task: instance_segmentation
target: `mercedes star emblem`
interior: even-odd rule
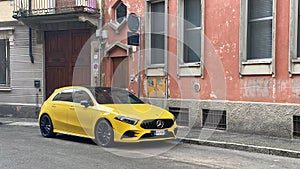
[[[157,128],[162,129],[164,126],[164,121],[160,120],[157,120],[156,124],[157,126]]]

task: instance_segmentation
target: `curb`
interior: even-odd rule
[[[38,127],[38,123],[36,122],[13,122],[6,125],[15,126],[25,126],[34,127]]]
[[[38,127],[38,123],[36,122],[27,122],[15,121],[17,122],[11,121],[0,121],[0,125],[13,126],[25,126]]]
[[[251,152],[261,153],[265,154],[281,156],[286,157],[296,158],[300,158],[300,151],[297,151],[282,149],[267,147],[260,146],[250,145],[235,143],[223,142],[215,141],[203,140],[188,138],[184,138],[178,137],[177,140],[183,143],[187,143],[192,144],[209,146],[223,148],[235,150]]]
[[[0,125],[8,125],[14,121],[0,121]]]

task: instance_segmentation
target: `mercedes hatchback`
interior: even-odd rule
[[[71,86],[62,88],[56,89],[50,97],[43,103],[39,116],[39,125],[42,136],[47,137],[54,137],[58,133],[73,135],[83,137],[91,138],[99,145],[106,147],[112,146],[114,142],[130,142],[153,141],[175,139],[176,137],[177,126],[173,114],[159,107],[145,103],[133,94],[123,89],[104,87],[99,87],[89,88],[78,86]]]

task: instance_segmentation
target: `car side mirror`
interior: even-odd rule
[[[86,100],[84,100],[80,102],[80,104],[87,108],[88,107],[92,105],[91,103]]]

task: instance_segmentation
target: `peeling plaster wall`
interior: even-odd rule
[[[192,77],[176,77],[176,64],[177,60],[170,57],[169,66],[169,73],[174,79],[170,81],[170,97],[173,98],[211,100],[223,100],[236,101],[270,102],[275,103],[299,103],[299,95],[297,96],[299,85],[298,80],[299,76],[289,77],[288,68],[288,52],[289,44],[288,40],[289,34],[289,1],[277,1],[276,20],[276,73],[275,77],[267,76],[246,76],[240,77],[239,70],[239,48],[240,8],[240,0],[228,0],[224,1],[214,0],[205,0],[205,25],[204,23],[205,39],[204,74],[204,78]],[[177,15],[177,1],[169,1],[169,13],[172,15]],[[169,52],[176,56],[176,41],[169,39]],[[193,88],[194,81],[198,81],[201,89],[199,93],[195,92]],[[172,21],[169,28],[170,32],[175,32],[175,25]],[[213,68],[216,61],[221,62],[221,67],[217,68]],[[217,80],[223,77],[224,81]],[[218,74],[222,77],[218,77],[214,74]],[[213,61],[213,57],[218,58]]]
[[[115,22],[115,11],[113,7],[117,4],[120,0],[105,0],[105,14],[103,30],[104,29],[108,31],[108,39],[106,45],[106,47],[118,41],[124,44],[127,44],[127,33],[129,30],[127,26],[127,22],[121,27],[120,27],[119,31],[115,31],[109,24],[111,22]],[[128,90],[137,94],[137,90],[138,84],[137,85],[138,71],[138,47],[133,47],[131,56],[129,56],[129,86]],[[110,57],[122,56],[119,53],[124,53],[123,49],[115,48],[107,57],[103,59],[103,64],[102,71],[105,76],[105,86],[112,86],[111,77],[113,76],[112,63]],[[139,16],[144,17],[144,5],[145,7],[144,1],[138,0],[121,0],[127,6],[127,17],[130,13],[134,13]],[[143,90],[144,72],[143,68],[144,58],[144,52],[141,52],[141,62],[142,66],[141,71],[141,94],[144,95],[147,93]],[[142,42],[141,47],[143,51],[144,45],[143,41],[144,37],[142,35]],[[143,27],[143,20],[142,25]]]
[[[288,71],[288,64],[289,8],[289,1],[277,1],[276,20],[276,73],[275,77],[267,76],[245,76],[241,77],[239,73],[239,48],[240,8],[240,0],[205,0],[205,19],[204,28],[205,44],[204,67],[203,78],[199,77],[178,77],[177,72],[177,63],[180,56],[177,52],[177,38],[178,34],[177,30],[178,24],[177,18],[178,10],[177,0],[169,1],[168,8],[169,17],[168,30],[169,34],[168,47],[168,89],[169,98],[184,99],[219,100],[265,102],[292,103],[299,103],[300,99],[298,92],[299,85],[298,80],[299,76],[295,75],[290,79]],[[108,32],[109,38],[106,46],[118,41],[127,44],[127,23],[117,34],[110,26],[104,25]],[[136,47],[130,59],[130,74],[133,79],[130,84],[130,90],[137,92],[137,81],[138,47]],[[145,13],[145,1],[135,0],[123,0],[122,2],[127,6],[128,14],[135,13],[143,18]],[[105,0],[105,24],[114,21],[115,16],[113,7],[118,0]],[[142,75],[141,86],[142,96],[147,97],[147,86],[143,86],[146,79],[144,72],[145,68],[144,36],[142,34],[141,71]],[[109,60],[107,57],[104,62],[107,63],[106,69],[107,74],[111,73]],[[142,20],[142,32],[144,29],[144,20]]]

